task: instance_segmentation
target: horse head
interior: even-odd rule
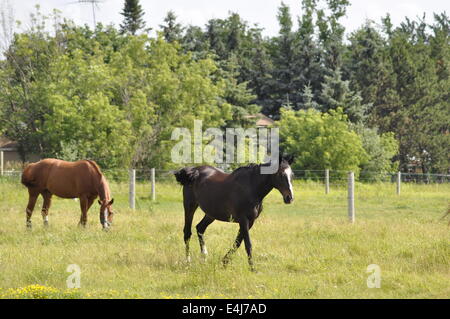
[[[114,201],[114,199],[109,200],[107,199],[102,199],[104,200],[99,200],[98,202],[100,206],[100,222],[103,227],[103,229],[108,229],[109,227],[112,223],[114,214],[112,210],[112,205]]]
[[[294,198],[292,182],[293,174],[292,170],[290,166],[293,162],[293,156],[285,157],[280,157],[279,162],[279,166],[277,172],[271,176],[274,188],[278,189],[283,197],[284,203],[289,204],[293,202]]]

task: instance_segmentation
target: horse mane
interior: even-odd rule
[[[100,169],[100,168],[96,162],[92,160],[84,160],[87,162],[93,167],[99,176],[101,178],[103,175]]]
[[[100,168],[96,162],[92,160],[86,160],[95,170],[99,176],[99,196],[101,200],[105,199],[105,197],[108,201],[110,198],[110,191],[109,186],[100,169]]]
[[[257,169],[259,169],[262,167],[266,167],[271,165],[271,163],[270,162],[266,163],[258,164],[252,163],[245,166],[240,167],[234,170],[230,175],[234,175],[246,172],[253,172]],[[286,167],[287,164],[288,163],[283,160],[282,159],[279,163],[280,167]]]
[[[234,175],[246,172],[252,172],[259,168],[263,166],[269,166],[270,164],[271,163],[258,164],[252,163],[245,166],[242,166],[234,170],[230,175]]]

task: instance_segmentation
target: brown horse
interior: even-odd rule
[[[23,172],[21,182],[28,188],[29,198],[28,204],[26,209],[27,227],[32,228],[31,218],[37,198],[41,194],[44,199],[42,210],[42,214],[45,226],[48,226],[48,213],[51,203],[52,194],[62,198],[80,198],[81,216],[79,225],[85,226],[87,221],[87,212],[92,205],[95,199],[99,196],[100,212],[100,221],[104,229],[107,230],[112,222],[113,216],[112,208],[113,200],[110,196],[110,191],[108,183],[97,164],[93,161],[89,160],[83,160],[75,162],[68,162],[56,159],[45,159],[38,162],[27,165]]]
[[[199,206],[205,212],[205,216],[196,227],[202,253],[205,257],[207,253],[204,241],[204,233],[207,227],[215,220],[239,223],[240,228],[233,247],[223,258],[224,266],[228,263],[232,254],[236,251],[244,240],[250,266],[253,271],[252,249],[249,232],[255,220],[260,214],[262,210],[262,202],[266,195],[274,188],[278,189],[282,195],[285,203],[290,204],[293,200],[293,190],[291,180],[293,175],[290,166],[292,158],[286,159],[282,158],[279,162],[278,170],[272,174],[261,174],[261,166],[270,166],[270,164],[251,165],[239,168],[231,173],[227,174],[216,168],[209,166],[190,167],[182,169],[174,173],[177,181],[184,186],[183,193],[185,217],[184,238],[186,249],[186,259],[190,262],[189,244],[192,222],[195,211]]]

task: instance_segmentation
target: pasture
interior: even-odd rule
[[[137,183],[136,211],[128,209],[128,184],[110,182],[116,213],[111,231],[103,232],[99,221],[98,203],[94,204],[88,214],[88,225],[86,229],[76,227],[80,216],[79,203],[73,200],[53,199],[48,228],[43,227],[40,211],[42,200],[40,196],[33,215],[33,230],[27,231],[25,225],[25,208],[28,196],[26,189],[15,180],[0,179],[0,297],[5,298],[299,298],[450,298],[450,228],[447,221],[439,221],[449,204],[450,184],[403,184],[401,196],[395,195],[395,184],[388,183],[368,184],[357,183],[355,192],[356,224],[349,224],[347,218],[347,191],[345,186],[334,188],[325,196],[322,183],[295,181],[295,202],[291,205],[285,205],[279,192],[274,189],[264,201],[264,209],[251,231],[256,273],[250,272],[243,245],[238,251],[226,269],[222,268],[221,259],[232,244],[238,229],[236,224],[214,222],[204,235],[209,254],[207,261],[202,260],[195,231],[191,240],[192,263],[186,265],[182,230],[184,221],[181,187],[173,182],[157,183],[157,202],[152,203],[149,197],[150,187],[148,183]],[[67,290],[66,280],[70,274],[66,270],[69,264],[78,264],[81,270],[81,289]],[[367,288],[367,269],[369,264],[377,264],[381,269],[381,288]],[[198,209],[194,219],[194,228],[204,214]]]

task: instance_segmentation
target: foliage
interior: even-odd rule
[[[126,1],[124,11],[129,17],[120,28],[98,24],[93,30],[86,26],[78,26],[54,13],[51,17],[54,30],[50,34],[46,18],[38,11],[33,14],[30,30],[15,34],[4,54],[5,60],[0,61],[0,132],[19,142],[21,154],[25,157],[32,153],[47,156],[59,155],[64,157],[87,156],[96,158],[106,165],[162,166],[166,163],[171,129],[176,126],[192,127],[192,119],[197,118],[214,127],[248,127],[254,124],[249,116],[260,112],[278,121],[281,109],[330,111],[341,108],[353,124],[363,128],[358,133],[377,144],[392,132],[398,144],[398,153],[393,156],[389,150],[386,155],[400,170],[419,169],[424,172],[447,173],[450,166],[450,92],[450,22],[446,13],[435,13],[431,20],[406,18],[400,25],[394,26],[389,16],[381,17],[381,25],[369,20],[346,39],[345,29],[341,22],[349,5],[349,0],[301,0],[301,16],[292,16],[290,7],[282,3],[276,13],[279,24],[279,34],[264,38],[260,25],[250,25],[236,11],[221,19],[210,19],[205,26],[181,25],[172,11],[168,12],[156,38],[134,35],[144,27],[143,14],[138,1]],[[98,112],[103,108],[118,119],[117,125],[100,125],[107,117],[96,116],[92,123],[98,126],[97,145],[88,139],[78,140],[80,134],[92,134],[88,124],[82,130],[76,116],[90,116],[77,110],[87,103]],[[122,138],[114,142],[113,150],[99,150],[108,147],[119,128],[123,128]],[[79,135],[64,131],[72,120]],[[47,120],[52,124],[50,133],[46,125]],[[0,16],[6,22],[7,12]],[[60,119],[53,118],[59,112]]]
[[[178,23],[177,23],[175,14],[173,11],[169,11],[166,16],[164,20],[165,24],[164,25],[160,25],[161,30],[165,40],[168,42],[180,41],[182,37],[183,29],[182,25]]]
[[[364,127],[362,124],[353,125],[354,130],[361,138],[363,147],[369,157],[368,161],[361,166],[361,176],[366,180],[371,180],[369,181],[384,179],[386,175],[397,171],[398,167],[398,162],[393,162],[394,156],[398,154],[398,143],[394,136],[394,133],[390,132],[379,135],[377,129]]]
[[[353,171],[358,174],[360,165],[366,163],[368,159],[368,155],[363,147],[361,139],[355,132],[350,129],[346,117],[343,113],[342,109],[332,110],[328,113],[321,113],[313,109],[296,111],[290,110],[281,110],[281,118],[278,124],[280,130],[281,146],[285,152],[294,156],[295,160],[293,165],[294,169],[307,170],[317,170],[330,169],[338,171]]]
[[[340,106],[344,111],[352,123],[360,123],[365,122],[368,105],[362,105],[362,99],[358,93],[350,91],[349,86],[349,81],[342,80],[340,68],[337,68],[330,76],[326,75],[323,84],[322,91],[320,95],[321,109],[326,112],[331,109],[336,109]]]
[[[163,166],[167,160],[170,143],[162,142],[170,139],[171,130],[175,127],[192,128],[193,119],[202,119],[207,126],[220,127],[237,112],[232,110],[243,107],[252,98],[243,84],[239,84],[230,77],[218,76],[218,67],[214,61],[208,58],[193,60],[191,53],[183,53],[179,44],[166,42],[162,38],[150,39],[146,36],[130,37],[125,41],[101,42],[100,28],[95,36],[89,37],[83,29],[65,25],[56,38],[43,31],[33,31],[18,35],[8,52],[8,57],[1,70],[2,89],[0,97],[3,112],[2,125],[9,137],[19,142],[23,156],[34,153],[43,156],[58,156],[96,159],[102,166],[111,168],[128,166],[159,165]],[[66,51],[59,45],[68,40],[70,44],[89,43],[89,50],[84,51],[69,44]],[[234,105],[228,104],[227,99],[232,96],[230,92],[242,92],[243,98],[236,96]],[[106,39],[112,33],[107,30]],[[105,46],[113,50],[104,50]]]

